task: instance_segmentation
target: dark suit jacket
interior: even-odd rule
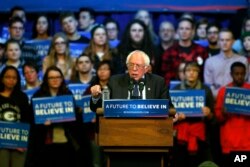
[[[169,92],[166,84],[164,78],[154,74],[145,74],[145,85],[146,95],[146,99],[168,99],[170,102],[170,107],[173,107],[169,94]],[[113,99],[127,99],[128,97],[128,89],[130,81],[130,78],[128,74],[121,74],[117,75],[111,76],[108,86],[110,90],[110,98]],[[97,103],[98,104],[93,104],[92,98],[90,103],[90,107],[92,111],[96,111],[97,108],[101,107],[102,103],[102,99],[100,98]]]

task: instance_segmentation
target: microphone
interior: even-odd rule
[[[130,77],[128,88],[130,95],[130,100],[132,98],[132,94],[134,86],[134,80],[131,78]]]
[[[142,92],[144,88],[145,84],[144,80],[142,79],[139,80],[139,85],[138,83],[139,87],[140,94],[139,98],[142,99]]]
[[[145,83],[143,79],[141,79],[138,81],[137,81],[132,78],[131,78],[129,82],[128,91],[129,89],[130,95],[130,99],[142,99],[142,92],[144,88]],[[138,90],[137,88],[138,92],[139,91],[137,94],[133,94],[135,93],[134,91],[136,90],[134,90],[137,85]]]

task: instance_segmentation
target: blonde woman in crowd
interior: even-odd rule
[[[72,67],[74,63],[74,61],[72,57],[70,55],[69,47],[69,43],[67,37],[62,33],[56,33],[53,38],[51,44],[50,49],[48,55],[44,58],[43,65],[43,72],[45,72],[47,68],[53,65],[57,66],[62,72],[65,78],[65,80],[69,80],[72,72]]]

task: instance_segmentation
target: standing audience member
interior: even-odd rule
[[[162,60],[161,72],[164,76],[165,80],[167,84],[172,80],[176,80],[178,75],[177,70],[180,63],[184,61],[195,61],[201,66],[200,70],[202,75],[203,71],[203,67],[204,63],[208,56],[208,55],[205,49],[201,46],[193,42],[194,28],[194,22],[191,20],[187,18],[183,18],[179,20],[177,32],[179,37],[179,39],[177,43],[176,43],[170,48],[166,51],[164,53],[161,60]]]
[[[152,42],[150,34],[146,25],[142,21],[138,20],[132,20],[126,27],[125,31],[119,45],[118,45],[117,49],[117,53],[114,59],[115,64],[114,65],[114,72],[117,73],[124,73],[126,70],[126,61],[127,55],[131,52],[135,50],[140,50],[146,53],[150,58],[151,64],[148,71],[152,71],[152,65],[154,70],[155,58],[155,48]]]
[[[56,167],[54,166],[67,167],[90,166],[91,160],[90,156],[91,154],[90,150],[90,146],[86,137],[85,137],[81,127],[82,127],[82,115],[76,107],[75,110],[75,114],[76,120],[68,122],[52,123],[49,119],[43,124],[34,124],[33,131],[34,135],[32,140],[33,144],[31,147],[32,151],[32,159],[35,167]],[[67,87],[64,80],[64,75],[58,67],[54,66],[50,66],[45,72],[41,86],[32,98],[51,97],[61,96],[66,95],[73,95]]]
[[[153,43],[156,45],[159,43],[159,39],[155,32],[154,31],[154,27],[153,22],[150,15],[149,11],[145,10],[138,10],[135,15],[134,19],[137,19],[142,21],[147,27],[151,37]]]
[[[110,78],[112,76],[112,72],[113,72],[112,66],[110,61],[105,60],[105,61],[100,62],[97,67],[96,74],[96,76],[94,78],[92,83],[88,89],[86,89],[85,94],[91,94],[90,90],[91,86],[98,85],[100,85],[102,90],[103,90],[103,88],[107,86]]]
[[[65,12],[60,15],[60,22],[62,26],[62,28],[68,39],[70,43],[76,43],[87,44],[89,43],[89,39],[85,37],[80,35],[77,30],[78,23],[75,17],[74,13],[70,12]]]
[[[241,28],[241,35],[246,32],[250,32],[250,16],[246,16],[243,20]],[[244,54],[244,51],[242,43],[240,39],[236,39],[238,40],[235,40],[233,45],[232,47],[234,51],[240,54],[242,54],[242,51]]]
[[[20,44],[23,44],[24,40],[24,37],[23,36],[25,31],[24,27],[24,23],[22,19],[18,17],[14,17],[10,19],[9,22],[9,27],[10,39],[12,39],[16,40],[20,42]]]
[[[6,45],[5,53],[6,59],[5,63],[0,67],[0,71],[6,66],[13,66],[18,69],[21,70],[23,63],[21,59],[21,52],[22,54],[21,50],[20,45],[18,42],[18,41],[10,39],[10,40],[7,41],[5,45]]]
[[[50,34],[51,32],[51,26],[48,16],[44,14],[40,14],[36,19],[33,26],[33,30],[32,39],[41,40],[50,40],[52,38]]]
[[[112,49],[113,48],[117,47],[117,45],[118,45],[120,41],[119,38],[119,34],[120,28],[118,22],[111,18],[109,18],[105,20],[104,23],[105,28],[107,32],[107,36],[109,41],[109,43]]]
[[[78,17],[78,21],[79,25],[78,27],[81,34],[82,35],[90,39],[91,37],[91,33],[90,33],[93,28],[99,24],[95,23],[95,11],[93,9],[89,8],[84,8],[84,7],[79,9]]]
[[[18,17],[13,17],[9,22],[9,27],[8,27],[10,35],[10,39],[17,40],[19,43],[21,47],[22,52],[21,59],[25,61],[23,62],[33,62],[37,65],[40,70],[41,68],[42,61],[41,59],[38,55],[36,47],[25,43],[24,34],[25,31],[24,26],[24,22]]]
[[[205,83],[209,85],[213,93],[214,97],[215,98],[216,98],[219,88],[226,85],[228,83],[232,81],[232,79],[230,76],[230,68],[233,63],[237,61],[243,62],[247,68],[248,64],[247,59],[243,56],[241,56],[233,52],[232,47],[234,41],[234,37],[232,32],[228,29],[222,29],[219,34],[219,43],[221,51],[219,54],[209,58],[207,60],[205,63],[204,73],[204,77]]]
[[[186,65],[186,62],[181,62],[178,68],[178,80],[183,81],[185,80],[185,76],[184,69]]]
[[[250,31],[248,32],[244,32],[242,35],[241,39],[243,44],[244,50],[244,56],[247,58],[249,67],[248,73],[250,73]],[[248,80],[250,83],[250,74]]]
[[[83,54],[76,59],[75,66],[73,67],[71,79],[71,83],[77,83],[90,84],[92,83],[94,79],[93,72],[93,62],[90,56]]]
[[[160,42],[157,46],[157,49],[158,53],[156,55],[157,57],[155,61],[155,70],[154,72],[158,74],[163,76],[163,74],[161,74],[161,58],[164,52],[167,50],[174,44],[175,40],[175,30],[174,26],[171,22],[167,21],[162,21],[159,28],[159,36]]]
[[[24,26],[26,30],[25,35],[24,33],[25,38],[29,38],[31,37],[31,33],[30,32],[32,31],[30,27],[31,27],[31,25],[27,20],[26,13],[25,9],[21,6],[15,6],[11,8],[10,11],[10,16],[9,18],[10,20],[15,17],[18,17],[23,21],[24,25]]]
[[[56,33],[53,38],[51,44],[50,49],[48,55],[44,58],[43,65],[43,71],[44,73],[47,69],[49,67],[53,65],[57,66],[62,72],[66,80],[70,80],[71,75],[72,71],[73,63],[74,65],[74,60],[71,58],[69,48],[69,43],[67,37],[62,33]]]
[[[5,45],[6,41],[5,40],[0,38],[0,66],[2,66],[2,65],[5,61],[5,54],[4,56],[5,49]]]
[[[32,116],[29,105],[28,100],[28,98],[21,90],[20,76],[19,73],[15,67],[11,66],[6,66],[2,71],[0,75],[0,121],[2,121],[12,123],[16,123],[20,122],[25,123],[31,123]],[[26,150],[22,148],[11,149],[1,148],[0,151],[0,166],[3,167],[24,167],[25,162],[26,158]]]
[[[17,17],[21,18],[24,23],[26,23],[27,19],[26,17],[26,13],[24,8],[20,6],[15,6],[11,8],[10,15],[10,19],[14,18],[12,17]]]
[[[104,60],[112,60],[112,52],[111,52],[108,40],[107,35],[106,29],[102,26],[96,26],[92,29],[91,34],[91,40],[89,46],[85,49],[84,54],[85,54],[91,57],[92,61],[93,59],[94,69],[98,68],[97,67],[98,63]]]
[[[35,66],[32,62],[28,62],[26,63],[22,66],[22,70],[25,80],[26,81],[24,87],[23,85],[22,90],[25,90],[37,88],[40,86],[39,74],[39,70],[38,70],[37,66]]]
[[[250,125],[250,116],[234,113],[229,113],[225,107],[224,104],[225,99],[226,87],[231,87],[249,89],[250,91],[250,84],[245,82],[246,70],[246,65],[240,62],[234,62],[231,66],[230,73],[232,78],[232,82],[220,88],[218,94],[216,102],[215,110],[215,114],[220,124],[220,142],[222,149],[223,156],[222,161],[223,166],[230,166],[233,164],[229,163],[234,161],[229,161],[230,159],[230,152],[237,151],[250,151],[250,132],[248,128]]]
[[[206,29],[208,25],[208,20],[205,18],[200,18],[202,19],[198,20],[196,24],[194,41],[195,43],[200,45],[204,47],[207,47],[208,45],[207,36]]]
[[[212,93],[209,87],[205,85],[201,82],[199,78],[200,72],[200,65],[196,62],[186,62],[184,69],[184,73],[185,79],[178,85],[173,89],[178,90],[205,90],[205,106],[201,108],[203,117],[192,117],[188,116],[184,113],[178,113],[178,122],[173,126],[176,131],[176,135],[175,142],[173,149],[173,165],[176,167],[181,167],[185,166],[194,167],[206,160],[212,160],[212,157],[210,148],[208,126],[209,128],[212,121],[213,115],[214,101]]]
[[[88,87],[84,93],[84,95],[90,95],[91,93],[91,87],[95,85],[100,85],[102,91],[104,88],[104,87],[108,86],[108,83],[110,78],[112,74],[112,67],[110,61],[105,60],[101,62],[100,62],[97,67],[97,71],[93,81],[89,87]],[[85,124],[86,131],[88,132],[88,135],[92,141],[92,146],[93,160],[94,166],[102,166],[104,161],[103,160],[103,156],[101,147],[96,144],[93,139],[95,139],[95,127],[92,126],[96,124],[91,123],[89,124]],[[96,126],[98,126],[97,124]]]
[[[209,23],[206,29],[208,44],[207,48],[209,57],[211,57],[220,53],[220,47],[218,42],[219,38],[219,33],[220,29],[218,25],[214,23],[210,23],[210,25]]]

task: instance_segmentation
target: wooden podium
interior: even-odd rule
[[[161,153],[161,167],[163,167],[165,162],[164,161],[164,156],[169,152],[169,148],[173,146],[173,122],[171,118],[105,118],[101,116],[99,118],[99,131],[97,135],[97,144],[103,148],[104,152],[107,156],[107,167],[110,167],[110,158],[109,154],[116,152],[136,152]]]

